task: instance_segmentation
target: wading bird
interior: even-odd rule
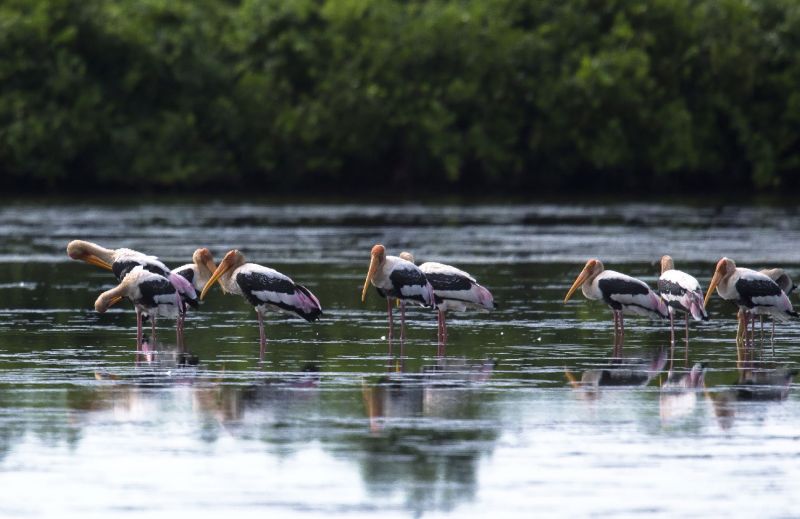
[[[797,317],[798,313],[794,311],[788,297],[781,289],[779,285],[768,276],[750,269],[737,267],[733,260],[723,256],[718,262],[713,276],[706,294],[704,303],[707,305],[714,288],[722,299],[733,302],[739,306],[739,328],[744,330],[745,346],[747,346],[747,332],[748,322],[752,320],[753,326],[750,339],[752,345],[754,330],[754,314],[767,315],[778,321],[787,321],[791,317]]]
[[[623,314],[630,314],[664,318],[670,316],[666,303],[642,281],[627,275],[615,271],[605,270],[601,261],[597,259],[589,259],[564,298],[565,304],[580,286],[586,298],[592,300],[603,300],[612,310],[614,319],[615,333],[614,355],[621,356],[624,339],[624,327]]]
[[[421,270],[411,262],[396,256],[387,256],[383,245],[377,243],[371,250],[371,259],[367,274],[362,291],[362,303],[365,300],[369,284],[374,285],[380,296],[387,298],[387,309],[389,326],[388,335],[390,341],[393,337],[393,328],[392,305],[395,300],[404,301],[413,301],[427,307],[435,307],[433,288]],[[404,306],[401,305],[401,341],[404,340],[404,325],[405,317]]]
[[[224,293],[236,294],[245,298],[255,309],[257,315],[260,335],[260,351],[263,356],[266,345],[266,338],[263,320],[264,313],[269,309],[288,314],[295,314],[310,322],[317,320],[322,313],[320,302],[314,294],[303,286],[295,283],[287,276],[273,269],[253,263],[247,263],[243,254],[237,250],[230,250],[215,270],[201,292],[200,299],[202,300],[213,285],[218,281]]]
[[[200,292],[211,277],[216,268],[212,255],[207,248],[197,248],[193,254],[192,259],[192,263],[183,265],[172,271],[175,274],[183,277],[190,283],[196,292]],[[183,334],[186,313],[185,305],[178,317],[178,325],[182,337]]]
[[[145,254],[128,248],[108,249],[91,242],[80,240],[73,240],[67,244],[67,253],[72,259],[79,260],[112,271],[119,282],[135,267],[140,266],[147,271],[164,277],[171,280],[174,287],[185,301],[180,308],[181,315],[178,322],[178,335],[182,341],[178,346],[182,347],[183,326],[187,304],[191,306],[196,306],[196,291],[190,284],[182,283],[180,279],[171,277],[169,268],[155,256]],[[142,319],[147,313],[137,312],[137,329],[142,329]],[[141,341],[137,341],[138,346]]]
[[[67,246],[67,253],[71,259],[82,261],[112,271],[120,282],[127,273],[137,266],[141,266],[146,270],[164,276],[169,276],[170,269],[155,256],[147,255],[129,248],[107,249],[91,242],[80,240],[72,240]]]
[[[657,283],[660,297],[666,302],[669,308],[669,313],[671,333],[670,369],[672,369],[674,353],[675,336],[674,331],[674,311],[682,311],[685,315],[685,365],[688,366],[689,333],[689,318],[690,314],[697,321],[709,319],[704,304],[703,294],[698,281],[692,276],[684,272],[674,269],[674,264],[672,259],[668,254],[661,257],[661,274]]]
[[[141,349],[143,341],[142,322],[142,314],[148,315],[151,321],[152,333],[152,341],[155,342],[155,335],[156,321],[158,317],[173,317],[177,319],[186,303],[197,306],[196,292],[193,298],[189,299],[179,293],[175,285],[181,286],[185,294],[194,293],[193,287],[183,278],[171,273],[169,278],[144,270],[142,266],[138,265],[126,274],[118,286],[102,293],[95,302],[96,312],[103,313],[111,306],[126,297],[134,303],[137,315],[137,349]],[[183,343],[182,328],[178,325],[176,329],[178,344],[181,348]]]
[[[435,262],[425,262],[418,266],[433,288],[438,320],[438,334],[437,339],[440,345],[446,344],[448,337],[446,323],[446,312],[449,310],[461,312],[469,308],[484,311],[495,309],[492,293],[482,286],[469,274],[452,266]],[[414,256],[409,252],[401,252],[399,257],[415,264]]]

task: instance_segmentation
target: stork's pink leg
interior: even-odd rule
[[[137,351],[140,351],[142,349],[143,339],[143,320],[141,311],[137,307],[136,311],[137,325],[137,335],[136,339],[137,343]]]
[[[400,336],[401,344],[405,339],[405,302],[401,300],[400,304],[401,318],[401,325]]]
[[[689,313],[687,312],[685,316],[685,367],[688,367],[688,362],[689,340]]]
[[[151,324],[151,340],[154,346],[157,345],[156,332],[156,320],[155,316],[151,314],[150,316]]]
[[[257,310],[256,311],[258,319],[259,330],[260,342],[259,341],[260,347],[260,357],[263,357],[266,347],[266,338],[263,319],[263,315],[261,311]]]
[[[668,310],[670,322],[671,337],[670,344],[670,370],[674,369],[673,368],[674,352],[675,339],[674,334],[674,312],[671,306]]]
[[[442,328],[443,340],[443,344],[447,344],[448,340],[448,336],[446,320],[446,314],[443,310],[442,313]]]
[[[388,325],[389,325],[388,332],[388,339],[390,342],[393,338],[393,315],[392,302],[392,298],[387,297],[387,303]]]
[[[774,335],[775,325],[775,321],[776,320],[772,319],[771,336],[771,344],[772,354],[774,358]]]

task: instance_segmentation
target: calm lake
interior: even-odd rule
[[[213,203],[175,202],[147,205],[6,202],[0,214],[0,517],[290,517],[296,516],[403,517],[660,516],[797,517],[800,488],[800,396],[777,369],[798,366],[799,322],[778,324],[773,355],[767,339],[759,369],[769,375],[752,383],[753,373],[737,365],[735,308],[713,296],[708,323],[692,323],[689,364],[706,363],[705,390],[662,389],[668,368],[669,325],[640,318],[626,319],[625,360],[611,361],[613,323],[608,308],[577,293],[566,306],[561,300],[589,257],[655,285],[660,255],[672,254],[677,268],[695,275],[706,288],[718,258],[725,255],[748,267],[782,266],[800,279],[800,211],[797,207],[622,204],[458,205]],[[101,316],[92,307],[98,294],[116,284],[110,273],[66,257],[66,242],[78,238],[155,254],[172,267],[189,262],[195,247],[209,247],[218,261],[231,248],[241,249],[250,261],[271,266],[310,288],[320,298],[325,314],[316,324],[273,314],[267,320],[268,350],[260,362],[255,312],[243,299],[214,289],[186,324],[187,355],[177,354],[172,321],[160,320],[158,342],[147,354],[136,354],[134,308],[125,301]],[[410,308],[406,342],[386,343],[386,304],[371,288],[363,305],[359,296],[374,243],[384,243],[390,254],[411,250],[419,261],[442,261],[466,270],[492,291],[499,306],[493,313],[451,314],[446,355],[437,356],[435,312]],[[677,342],[675,371],[685,372],[683,342]]]

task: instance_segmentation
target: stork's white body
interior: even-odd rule
[[[663,300],[644,282],[633,277],[611,270],[604,270],[589,282],[584,283],[581,288],[585,298],[592,300],[602,300],[614,310],[620,311],[625,314],[637,315],[661,318],[665,318],[669,316],[667,307]]]

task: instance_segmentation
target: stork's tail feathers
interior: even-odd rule
[[[493,296],[489,290],[482,286],[477,283],[473,285],[473,291],[477,296],[477,301],[479,305],[488,310],[493,310],[495,307]]]
[[[317,320],[322,313],[322,307],[317,297],[312,292],[302,285],[295,285],[296,292],[294,293],[295,299],[293,306],[294,311],[301,317],[310,322]]]
[[[662,318],[669,318],[670,312],[669,306],[665,303],[663,299],[653,291],[650,291],[649,295],[650,297],[650,306],[649,311],[653,312],[657,314]]]
[[[430,282],[427,282],[425,289],[424,296],[423,296],[426,300],[426,305],[434,309],[437,307],[435,293],[434,295],[434,290]]]
[[[689,308],[691,314],[694,319],[698,321],[708,321],[709,319],[707,312],[704,306],[704,300],[703,296],[701,292],[691,292],[691,296]]]
[[[187,279],[179,274],[170,273],[168,279],[179,295],[181,300],[193,308],[197,308],[199,301],[198,296],[194,287]]]

